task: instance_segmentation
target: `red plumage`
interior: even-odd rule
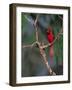
[[[52,28],[50,26],[47,31],[47,39],[49,43],[52,43],[54,39],[54,34],[53,36]]]
[[[48,27],[47,34],[47,39],[49,43],[52,43],[54,39],[54,35],[52,31],[52,28],[50,27]],[[52,44],[49,49],[49,55],[51,60],[51,64],[54,64],[52,62],[54,54],[54,48],[53,44]]]

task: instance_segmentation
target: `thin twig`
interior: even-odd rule
[[[57,39],[62,33],[62,28],[61,30],[57,35],[53,42],[46,45],[42,44],[40,44],[42,43],[38,41],[38,32],[37,23],[39,16],[38,14],[36,18],[36,19],[33,25],[34,25],[36,32],[35,30],[36,35],[35,33],[36,39],[37,40],[30,45],[23,45],[23,48],[27,47],[31,47],[31,49],[34,45],[38,45],[38,47],[40,51],[40,53],[43,59],[44,63],[45,63],[48,70],[51,76],[52,75],[56,75],[56,73],[52,71],[51,67],[50,66],[46,57],[46,52],[45,54],[44,48],[46,48],[53,44],[54,44]]]
[[[55,43],[55,42],[60,35],[62,35],[62,28],[59,33],[57,35],[52,43],[48,43],[48,44],[43,46],[42,48],[46,48],[50,46]]]
[[[22,48],[25,48],[32,47],[32,43],[31,45],[23,45]]]
[[[34,24],[34,20],[33,20],[29,18],[25,15],[24,14],[25,19],[33,25]]]
[[[60,33],[60,35],[63,35],[63,33]]]
[[[39,16],[38,14],[36,17],[36,19],[34,23],[36,26],[38,21]]]
[[[36,29],[36,41],[38,41],[38,35],[37,26]]]
[[[48,47],[55,43],[55,42],[60,35],[64,35],[63,34],[61,30],[57,35],[53,42],[51,43],[46,44],[48,45],[44,45],[40,46],[40,48],[44,48],[43,49]],[[36,41],[30,45],[24,45],[22,46],[23,48],[28,47],[32,47],[36,44],[40,45],[39,44],[39,43],[40,42]]]
[[[63,19],[59,14],[58,16],[62,21]]]
[[[36,41],[34,42],[33,43],[28,45],[27,43],[27,45],[23,45],[22,48],[24,48],[31,47],[31,48],[39,42]]]

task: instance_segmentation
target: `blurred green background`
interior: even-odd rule
[[[22,77],[40,76],[44,76],[49,75],[48,71],[45,64],[44,63],[42,59],[43,59],[40,54],[39,49],[39,47],[38,49],[35,45],[33,48],[29,48],[29,47],[26,48],[22,48],[21,51],[22,52],[21,56],[22,54],[21,59],[21,73]],[[56,36],[61,29],[62,27],[63,29],[63,15],[49,14],[39,14],[38,22],[37,23],[39,36],[39,40],[40,42],[44,42],[46,44],[48,43],[46,35],[47,28],[50,26],[53,28],[54,37],[56,37]],[[35,29],[33,25],[34,22],[36,18],[37,14],[33,13],[21,13],[21,31],[22,29],[21,34],[22,34],[21,37],[22,35],[21,39],[21,43],[22,47],[24,45],[32,44],[35,40]],[[47,59],[49,63],[49,64],[54,72],[57,74],[55,75],[62,75],[63,73],[63,35],[61,35],[56,41],[54,44],[54,56],[52,65],[51,62],[49,54],[49,47],[45,49],[46,55],[47,55]]]

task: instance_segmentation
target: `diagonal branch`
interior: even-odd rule
[[[62,21],[63,19],[59,14],[58,16]]]
[[[55,38],[53,42],[46,45],[42,45],[44,46],[41,48],[46,48],[50,46],[55,43],[59,36],[64,34],[61,32],[63,31],[62,28]]]
[[[24,14],[25,19],[33,25],[34,24],[34,20],[29,18],[25,15]]]
[[[31,48],[35,45],[37,45],[40,51],[40,53],[43,59],[44,63],[45,63],[49,73],[51,74],[49,75],[56,75],[56,73],[52,71],[51,67],[50,66],[46,57],[46,54],[44,48],[46,48],[50,46],[55,43],[59,36],[62,35],[62,28],[55,38],[53,42],[46,45],[44,45],[44,43],[39,42],[38,38],[39,40],[38,33],[38,29],[37,24],[39,16],[38,14],[36,17],[36,21],[35,19],[33,26],[34,24],[35,30],[36,41],[34,42],[30,45],[24,45],[21,47],[25,48],[30,47]]]
[[[35,22],[34,23],[36,27],[38,21],[39,15],[37,15],[36,18]]]
[[[40,53],[43,59],[44,63],[45,63],[47,68],[50,75],[56,75],[56,73],[52,71],[51,67],[50,66],[46,57],[46,54],[44,48],[40,47],[42,46],[40,44],[39,47]]]
[[[40,48],[46,48],[50,46],[55,43],[59,36],[60,38],[60,35],[63,35],[62,30],[61,28],[61,30],[57,35],[53,42],[52,43],[48,43],[47,45],[42,44],[44,45],[40,46]],[[30,45],[24,45],[22,46],[23,48],[28,47],[33,47],[36,43],[39,47],[40,43],[41,42],[36,41],[34,42]]]

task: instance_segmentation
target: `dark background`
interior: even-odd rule
[[[49,75],[48,71],[44,62],[43,63],[43,59],[40,54],[39,49],[39,47],[38,49],[35,45],[33,48],[22,48],[22,50],[21,48],[22,52],[21,56],[22,54],[21,65],[22,63],[21,67],[22,65],[21,69],[21,73],[22,77],[40,76],[44,76]],[[53,29],[53,33],[55,37],[56,37],[58,33],[61,29],[62,27],[63,29],[63,23],[62,18],[63,20],[63,15],[47,14],[40,14],[39,17],[37,25],[38,25],[39,39],[40,42],[44,42],[46,45],[48,42],[46,37],[46,33],[48,26],[51,26]],[[21,26],[22,24],[21,28],[22,32],[21,30],[22,34],[21,32],[22,39],[21,37],[22,42],[21,44],[23,45],[21,46],[31,44],[35,41],[35,29],[33,25],[35,18],[36,20],[36,15],[38,14],[26,13],[22,13],[21,16]],[[62,75],[63,73],[63,35],[61,35],[56,41],[54,44],[54,53],[53,64],[51,64],[51,62],[49,54],[49,47],[45,49],[45,50],[49,64],[54,72],[57,74],[55,75]]]

